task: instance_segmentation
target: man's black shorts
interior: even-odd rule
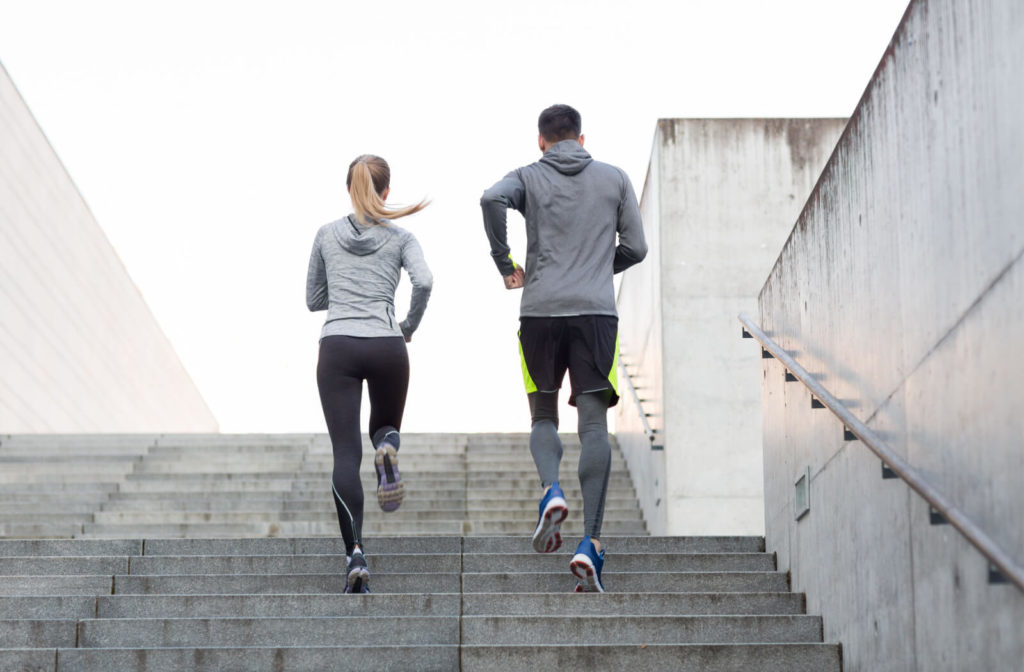
[[[571,385],[570,404],[575,405],[576,395],[610,389],[614,393],[608,406],[614,406],[618,400],[618,317],[603,315],[583,315],[564,317],[521,317],[519,337],[521,361],[525,387],[528,394],[538,391],[553,392],[559,390],[568,369]]]

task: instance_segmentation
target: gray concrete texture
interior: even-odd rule
[[[250,670],[273,669],[283,661],[293,661],[301,669],[328,669],[332,662],[356,658],[374,669],[497,669],[528,645],[531,651],[523,660],[556,654],[573,666],[585,665],[593,647],[633,652],[633,661],[651,646],[659,652],[644,660],[651,669],[682,669],[699,659],[712,671],[755,655],[765,655],[767,669],[838,670],[839,648],[821,644],[821,619],[804,613],[804,597],[788,592],[786,581],[756,538],[608,538],[609,559],[604,581],[614,593],[575,596],[567,570],[568,550],[551,556],[529,553],[529,537],[386,538],[378,544],[389,552],[369,555],[375,593],[363,596],[340,596],[344,583],[335,566],[341,549],[336,539],[171,539],[138,541],[50,540],[0,542],[12,568],[67,558],[89,572],[89,553],[107,551],[133,574],[112,576],[90,596],[65,595],[68,576],[0,577],[0,590],[18,578],[21,591],[0,601],[0,661],[16,661],[27,669],[61,670],[103,667],[130,670],[234,668],[246,646]],[[760,557],[749,572],[726,572],[729,555],[701,553],[724,548],[748,551],[731,555]],[[519,551],[513,569],[492,561],[513,546]],[[716,568],[687,564],[722,557],[727,566]],[[308,563],[324,563],[330,574],[292,573],[321,569]],[[413,561],[413,572],[394,573]]]
[[[750,349],[737,339],[736,313],[755,310],[758,290],[846,123],[844,119],[662,119],[657,125],[642,202],[645,228],[651,247],[646,263],[624,274],[618,297],[624,365],[636,381],[665,451],[654,452],[640,431],[636,405],[629,398],[617,407],[616,432],[641,494],[641,504],[654,534],[762,534],[764,518],[759,387]]]
[[[537,476],[523,476],[522,460],[530,460],[523,435],[496,437],[492,445],[478,437],[410,436],[403,446],[424,470],[404,471],[411,480],[420,475],[424,498],[434,483],[447,483],[430,498],[443,520],[429,520],[430,507],[413,508],[404,523],[389,515],[365,538],[373,594],[346,595],[344,546],[333,522],[318,522],[307,514],[322,512],[305,490],[314,486],[323,495],[327,466],[321,437],[214,437],[150,441],[160,464],[171,467],[177,460],[209,469],[164,469],[159,476],[135,469],[108,495],[130,514],[133,499],[147,504],[139,512],[166,521],[106,523],[113,535],[146,528],[173,534],[237,534],[241,525],[323,524],[324,536],[227,538],[0,539],[0,669],[60,670],[338,670],[506,670],[554,657],[567,669],[591,665],[595,649],[620,667],[639,661],[651,669],[729,670],[741,661],[761,660],[761,669],[838,672],[839,648],[822,643],[822,619],[806,614],[804,596],[792,592],[760,537],[647,537],[628,476],[615,498],[622,508],[605,527],[624,526],[627,536],[604,535],[606,594],[577,595],[568,564],[580,534],[567,527],[561,551],[545,555],[532,552],[529,535],[536,517]],[[183,502],[222,502],[232,497],[268,508],[225,507],[208,511],[210,522],[174,523],[204,510],[180,506]],[[139,483],[192,483],[198,490],[165,489],[124,492],[119,485]],[[455,460],[455,479],[429,476],[435,446],[438,461]],[[505,525],[501,535],[464,535],[463,526]],[[303,520],[281,520],[283,501],[302,503]],[[0,448],[36,443],[44,450],[57,444],[13,438]],[[239,474],[231,468],[238,460],[266,466]],[[258,486],[280,479],[290,485],[272,493]],[[423,533],[441,523],[457,528],[445,535]],[[488,462],[487,478],[475,479],[475,462]],[[62,493],[42,502],[58,513]],[[62,438],[60,451],[74,459],[78,453]],[[523,489],[512,499],[507,483],[521,481]],[[281,473],[282,459],[298,466]],[[149,463],[148,449],[136,466]],[[499,481],[507,487],[486,494]]]
[[[4,372],[4,385],[0,387],[0,432],[66,432],[217,431],[217,422],[73,182],[5,70],[0,66],[0,227],[0,310],[4,327],[0,342],[0,371]]]
[[[987,2],[913,1],[760,294],[759,308],[763,329],[1018,562],[1024,565],[1024,498],[1020,497],[1024,458],[1024,355],[1024,233],[1020,213],[1024,203],[1024,131],[1019,118],[1024,105],[1024,5],[1013,0]],[[786,383],[779,363],[766,359],[763,366],[766,525],[768,548],[778,553],[780,566],[792,572],[794,588],[807,593],[810,611],[824,615],[826,641],[843,641],[845,670],[1019,670],[1024,659],[1024,593],[1011,585],[989,585],[987,561],[949,526],[930,526],[928,505],[899,480],[882,480],[879,460],[857,442],[843,442],[841,425],[825,410],[811,410],[808,392],[798,383]],[[810,468],[811,512],[799,522],[794,520],[793,482]]]
[[[329,442],[324,435],[177,435],[90,436],[77,445],[73,436],[0,435],[0,535],[11,537],[189,537],[338,535],[337,516],[329,489],[333,460]],[[399,465],[407,486],[407,498],[400,511],[385,515],[373,502],[376,480],[371,459],[363,460],[362,479],[367,499],[364,532],[369,537],[385,534],[413,535],[524,534],[533,531],[540,485],[529,451],[527,434],[464,435],[412,434],[404,436]],[[622,453],[614,450],[603,532],[635,535],[646,530]],[[575,514],[565,524],[565,534],[582,535],[582,499],[575,473],[580,450],[577,437],[564,434],[563,476],[567,501]],[[62,486],[55,491],[39,489],[39,483]]]

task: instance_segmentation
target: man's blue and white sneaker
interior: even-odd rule
[[[540,553],[550,553],[555,551],[561,546],[562,540],[560,532],[560,526],[568,514],[568,507],[562,491],[558,483],[554,482],[540,502],[539,507],[539,519],[532,540],[533,548]]]
[[[363,553],[357,548],[350,557],[347,563],[347,583],[344,593],[369,593],[369,571]]]
[[[601,574],[604,562],[604,550],[598,553],[590,537],[586,535],[580,543],[570,563],[570,570],[579,582],[574,592],[605,592],[601,579]]]

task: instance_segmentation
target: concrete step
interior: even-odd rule
[[[376,617],[413,615],[426,616],[459,616],[461,599],[457,593],[418,593],[396,594],[373,593],[350,599],[341,599],[335,594],[202,595],[127,595],[101,596],[95,599],[94,612],[85,617],[112,618],[232,618],[242,614],[257,614],[262,617],[304,617],[309,618],[364,616],[372,615]]]
[[[59,523],[20,523],[0,524],[0,538],[9,538],[13,539],[24,538],[38,539],[43,538],[70,538],[82,535],[82,523],[61,522]]]
[[[283,473],[299,469],[301,464],[298,460],[249,462],[221,461],[205,461],[201,463],[194,463],[171,461],[160,462],[151,460],[146,460],[135,465],[132,471],[133,475],[150,474],[167,474],[171,475],[202,474],[217,476],[228,473],[234,476],[246,474]]]
[[[203,539],[148,539],[145,544],[146,556],[171,556],[194,555],[200,556],[269,555],[344,554],[345,547],[338,534],[329,537],[295,538]],[[372,553],[401,553],[408,554],[431,553],[461,553],[463,541],[459,536],[411,537],[382,536],[373,539],[369,546]]]
[[[71,468],[82,469],[99,469],[107,467],[133,466],[142,463],[143,455],[101,454],[90,454],[72,455],[41,453],[34,450],[23,453],[0,452],[0,468],[11,469],[23,469],[27,468],[48,469],[55,472],[67,470]]]
[[[18,469],[17,472],[11,471],[0,472],[0,484],[37,484],[39,488],[51,488],[51,485],[56,484],[64,489],[71,489],[80,484],[93,484],[108,483],[114,486],[119,483],[121,478],[127,478],[126,474],[130,473],[130,468],[120,470],[112,467],[96,470],[70,471],[58,472],[51,470],[36,471],[31,469]]]
[[[69,511],[56,513],[52,512],[6,513],[0,513],[0,527],[11,525],[78,523],[93,522],[93,512],[75,513]]]
[[[773,557],[763,553],[733,554],[630,553],[618,555],[607,553],[606,562],[610,563],[614,560],[616,570],[620,572],[696,572],[725,571],[742,572],[761,571],[772,572],[776,569]],[[463,559],[463,572],[533,572],[537,571],[552,572],[561,571],[569,561],[572,549],[567,547],[565,551],[541,555],[533,552],[527,553],[466,554]]]
[[[345,557],[341,552],[332,554],[175,556],[171,555],[139,556],[38,556],[0,558],[0,576],[29,576],[95,574],[130,574],[145,575],[174,574],[266,574],[341,573],[345,572]],[[560,572],[568,562],[568,554],[472,554],[461,556],[456,553],[372,553],[367,556],[373,572],[444,572],[509,573]],[[618,572],[694,572],[727,571],[740,572],[775,571],[773,559],[765,554],[683,554],[649,553],[612,556]]]
[[[113,590],[108,589],[105,594],[156,594],[160,595],[259,594],[307,593],[321,594],[326,593],[343,594],[347,580],[343,573],[326,574],[254,574],[160,575],[154,576],[132,575],[115,575],[113,582]],[[458,593],[460,589],[460,575],[456,573],[393,573],[373,572],[371,579],[372,590],[377,593]],[[4,578],[0,577],[0,587]]]
[[[78,619],[95,617],[97,612],[97,598],[91,595],[78,595],[74,596],[60,595],[58,596],[36,596],[4,597],[0,602],[0,619],[28,619],[33,620],[56,619]]]
[[[208,522],[219,523],[261,523],[297,521],[336,522],[338,514],[329,502],[316,511],[248,510],[191,511],[173,510],[103,510],[81,516],[76,520],[109,525],[191,524]],[[531,526],[536,525],[537,515],[535,509],[495,509],[439,508],[439,503],[428,501],[421,506],[404,506],[397,511],[387,513],[375,508],[367,508],[364,512],[364,521],[402,521],[409,522],[448,521],[464,519],[476,523],[519,523]],[[57,522],[72,516],[59,514],[0,514],[0,524],[20,519],[26,522]],[[622,521],[638,521],[636,509],[623,507],[605,509],[605,525]]]
[[[674,672],[736,672],[742,670],[755,670],[759,672],[841,672],[841,657],[837,646],[822,644],[644,644],[637,645],[591,645],[583,647],[570,644],[540,647],[531,645],[513,646],[463,645],[460,649],[460,669],[466,672],[497,672],[513,669],[529,670],[612,669],[670,670]]]
[[[665,592],[782,592],[789,590],[787,575],[781,573],[759,572],[632,572],[620,573],[606,563],[602,576],[603,583],[607,591],[632,593]],[[468,593],[546,593],[573,592],[578,581],[569,573],[569,557],[565,556],[564,571],[519,573],[463,573],[463,592]]]
[[[390,616],[386,619],[376,619],[364,614],[356,617],[280,618],[228,618],[86,619],[78,622],[78,646],[83,648],[205,646],[336,646],[341,638],[349,646],[392,646],[458,644],[460,619],[456,616]]]
[[[30,556],[28,557],[0,557],[0,576],[32,576],[98,574],[129,573],[130,556]]]
[[[276,478],[239,480],[226,478],[202,480],[162,479],[163,480],[138,479],[132,476],[116,486],[118,491],[124,493],[148,492],[166,495],[213,492],[255,492],[264,493],[275,492],[290,493],[294,484],[291,478]]]
[[[626,593],[607,593],[582,595],[570,593],[465,593],[462,598],[462,614],[473,616],[483,616],[497,614],[527,616],[539,614],[608,616],[613,615],[718,615],[805,614],[803,595],[786,592],[726,592],[716,593],[648,592],[641,595]]]
[[[817,617],[802,615],[712,616],[678,616],[668,615],[646,616],[590,616],[586,615],[552,616],[534,614],[527,616],[462,616],[462,640],[465,645],[481,644],[523,646],[544,646],[564,644],[587,645],[616,644],[621,645],[710,643],[714,644],[755,642],[774,643],[820,642],[822,635],[821,620]]]
[[[86,596],[107,595],[112,593],[113,585],[113,575],[75,575],[73,576],[0,576],[0,597],[19,596]]]
[[[88,494],[93,494],[101,497],[119,488],[119,481],[109,480],[85,483],[48,483],[44,489],[34,485],[28,485],[21,483],[6,483],[0,484],[0,497],[13,498],[19,498],[26,497],[33,498],[37,501],[59,499],[69,494],[76,496],[84,496]]]
[[[449,672],[460,669],[459,646],[452,645],[393,646],[384,645],[359,647],[345,646],[310,647],[283,646],[207,647],[66,649],[59,649],[59,672],[93,672],[97,670],[113,670],[129,672],[179,672],[237,670],[256,672],[276,672],[282,670],[362,672],[370,670],[416,670],[420,672]],[[55,652],[49,651],[51,663]]]
[[[165,493],[112,493],[109,498],[91,498],[83,501],[92,502],[104,511],[133,510],[139,511],[182,510],[268,510],[279,507],[288,511],[334,509],[334,504],[330,492],[329,481],[325,481],[322,487],[310,492],[264,493],[198,493],[186,498],[169,496]],[[539,498],[521,498],[495,496],[485,497],[483,493],[461,490],[433,490],[410,482],[407,486],[407,497],[400,510],[415,507],[465,508],[467,504],[475,510],[493,505],[495,501],[507,503],[509,508],[526,508],[536,515]],[[636,508],[636,498],[621,493],[610,493],[606,500],[606,509]],[[582,497],[566,493],[566,499],[571,511],[582,511]],[[374,508],[373,491],[369,490],[369,509]]]
[[[753,553],[764,552],[764,541],[762,537],[742,536],[664,536],[660,537],[644,536],[619,536],[611,534],[604,534],[601,539],[610,556],[618,551],[637,553]],[[531,547],[531,538],[527,536],[483,536],[479,537],[467,537],[464,541],[463,547],[465,553],[520,553],[528,551]],[[566,538],[563,542],[563,549],[569,547],[574,548],[581,538]]]
[[[524,594],[484,593],[463,595],[428,593],[393,594],[373,593],[351,601],[329,594],[197,595],[110,595],[93,598],[7,598],[0,606],[0,617],[8,618],[20,608],[32,618],[67,617],[134,618],[235,617],[240,614],[281,617],[353,616],[371,614],[376,616],[401,615],[457,615],[461,613],[473,616],[498,614],[527,616],[541,613],[567,615],[725,615],[804,614],[803,596],[790,593],[646,593],[640,600],[636,594],[607,593],[582,597],[572,593],[530,593]],[[79,604],[70,600],[89,600]]]
[[[83,520],[83,515],[91,519],[91,514],[100,507],[100,501],[72,501],[62,505],[55,502],[51,499],[41,502],[29,502],[7,503],[0,499],[0,522],[5,523],[59,521],[62,516],[66,518],[72,517],[76,520]],[[54,510],[59,506],[61,510]]]
[[[69,534],[49,536],[79,536],[89,538],[162,537],[197,537],[202,538],[225,537],[339,535],[337,519],[326,519],[321,521],[279,521],[244,523],[219,523],[115,524],[83,523],[80,530],[72,526],[66,528],[76,530]],[[461,518],[445,521],[413,521],[396,518],[379,518],[375,515],[367,515],[363,528],[364,536],[370,539],[378,535],[401,535],[424,536],[468,534],[488,536],[508,534],[519,535],[533,531],[533,522],[527,521],[514,522],[468,521]],[[641,519],[619,521],[606,520],[602,529],[609,534],[637,534],[645,532],[646,528]],[[569,521],[562,526],[563,535],[582,537],[583,521]]]
[[[341,553],[320,555],[234,556],[145,556],[131,558],[131,573],[139,575],[230,574],[344,574],[346,570],[345,554]],[[456,553],[420,554],[386,554],[378,553],[367,556],[372,573],[459,573],[461,565],[461,557]]]
[[[104,540],[105,541],[54,539],[50,540],[34,539],[17,540],[0,539],[0,558],[8,558],[28,556],[60,556],[64,557],[95,556],[141,555],[143,551],[143,541],[132,539]]]
[[[76,621],[71,619],[46,619],[40,620],[24,619],[0,620],[0,647],[7,648],[31,648],[72,647],[76,646]],[[7,665],[0,660],[5,670]]]

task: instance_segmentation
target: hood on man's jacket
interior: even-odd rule
[[[339,243],[344,249],[353,254],[363,256],[374,253],[384,245],[394,233],[392,229],[385,225],[367,225],[357,224],[355,215],[350,215],[332,223],[332,232]]]
[[[550,147],[540,160],[540,163],[553,167],[561,173],[567,175],[574,175],[580,172],[593,161],[591,156],[576,140],[568,139],[559,142]]]

